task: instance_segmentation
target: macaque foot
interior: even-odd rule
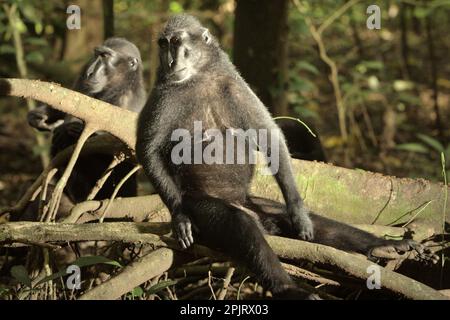
[[[184,249],[189,248],[194,242],[192,234],[192,225],[191,221],[189,217],[181,213],[178,213],[173,216],[172,220],[173,229],[175,233],[176,238],[180,246]]]

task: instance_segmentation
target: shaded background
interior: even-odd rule
[[[144,64],[146,87],[150,91],[158,64],[156,39],[158,32],[170,14],[185,12],[193,14],[209,27],[245,78],[274,115],[297,117],[313,127],[320,137],[329,162],[351,168],[360,168],[403,177],[421,177],[437,181],[443,180],[443,171],[450,174],[449,107],[450,79],[449,50],[450,2],[441,0],[425,1],[346,1],[230,0],[130,1],[126,0],[22,1],[0,0],[0,77],[24,77],[57,82],[69,88],[94,47],[110,36],[126,37],[140,48]],[[48,158],[48,136],[36,134],[26,123],[26,112],[34,106],[18,99],[2,98],[0,102],[0,206],[13,204],[22,193],[24,183],[37,175]],[[68,30],[66,26],[66,10],[69,4],[77,4],[82,9],[81,30]],[[368,30],[366,9],[372,3],[381,7],[381,30]]]

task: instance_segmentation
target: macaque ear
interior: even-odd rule
[[[202,34],[202,37],[206,44],[209,44],[211,42],[212,38],[212,36],[207,28],[204,28],[204,30]]]

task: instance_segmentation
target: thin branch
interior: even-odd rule
[[[49,222],[51,221],[55,221],[58,210],[63,192],[68,180],[71,173],[81,152],[81,150],[87,140],[94,132],[92,128],[86,125],[81,134],[76,144],[72,155],[63,174],[56,185],[54,189],[52,197],[49,203],[49,210],[45,221]]]
[[[100,217],[100,222],[104,222],[103,221],[111,206],[114,200],[124,183],[134,174],[139,170],[141,166],[140,165],[136,165],[126,176],[122,178],[118,185],[116,186],[110,199],[107,206],[102,214],[101,219]]]
[[[346,109],[343,100],[338,77],[338,69],[336,64],[328,55],[320,31],[316,28],[311,20],[308,16],[304,15],[304,20],[308,27],[313,38],[318,46],[320,58],[328,65],[331,71],[329,77],[329,79],[332,85],[335,97],[338,114],[339,125],[342,138],[344,142],[347,142],[348,138],[347,126],[346,121]],[[303,13],[303,8],[298,0],[293,0],[293,2],[299,12]],[[329,20],[332,22],[333,19]],[[325,24],[325,29],[327,26]]]
[[[218,295],[218,300],[224,300],[226,296],[228,288],[229,284],[230,286],[231,279],[234,273],[235,269],[234,267],[229,267],[225,276],[224,280],[223,285]]]
[[[361,1],[359,0],[352,0],[347,2],[332,14],[321,24],[317,30],[319,34],[322,34],[325,30],[327,28],[337,19],[343,15],[346,11],[359,2]]]
[[[105,183],[112,173],[114,168],[125,160],[125,156],[121,151],[120,153],[114,156],[113,159],[103,174],[101,178],[97,181],[95,185],[90,192],[86,199],[88,201],[93,200]]]

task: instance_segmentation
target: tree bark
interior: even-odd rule
[[[79,300],[114,300],[119,298],[136,287],[149,280],[169,270],[173,263],[175,251],[167,248],[160,248],[143,256],[124,268],[121,272],[109,279],[105,282],[95,287],[82,295]]]

